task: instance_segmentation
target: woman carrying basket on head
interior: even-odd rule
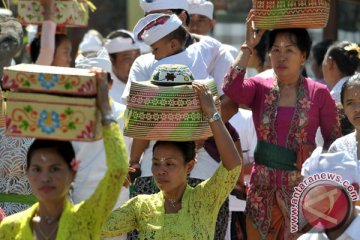
[[[302,179],[300,172],[302,163],[315,145],[315,133],[319,126],[325,141],[325,147],[329,146],[340,134],[335,103],[325,85],[320,84],[307,78],[302,77],[301,73],[310,50],[311,42],[308,32],[304,29],[280,29],[272,30],[269,35],[269,53],[274,75],[266,78],[258,77],[244,78],[247,65],[254,48],[259,42],[264,31],[255,31],[252,26],[254,15],[250,14],[247,20],[246,42],[241,46],[240,52],[233,64],[229,73],[225,76],[223,89],[226,96],[222,100],[223,119],[227,120],[236,109],[238,104],[243,104],[251,108],[258,139],[258,143],[254,156],[255,162],[252,169],[249,192],[247,198],[247,234],[249,239],[296,239],[297,235],[290,233],[290,202],[293,189]]]

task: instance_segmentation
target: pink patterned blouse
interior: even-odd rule
[[[288,107],[278,107],[279,93],[277,82],[274,78],[263,78],[255,77],[244,79],[244,73],[237,74],[232,72],[225,77],[223,88],[225,94],[236,103],[245,105],[251,108],[258,138],[265,141],[292,149],[297,150],[297,143],[310,143],[315,144],[315,134],[319,126],[327,148],[336,138],[340,136],[336,105],[326,86],[307,78],[302,79],[298,90],[297,103],[296,108]]]

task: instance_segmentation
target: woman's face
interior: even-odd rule
[[[295,76],[299,76],[301,71],[302,67],[306,60],[306,53],[302,52],[301,51],[296,44],[295,36],[288,33],[280,33],[276,35],[274,43],[270,51],[270,57],[272,66],[275,72],[279,79],[291,77]]]
[[[52,149],[39,149],[34,151],[30,161],[30,164],[27,170],[27,175],[33,191],[36,197],[41,201],[62,201],[67,195],[71,184],[75,176],[75,172],[71,170],[68,165],[63,158]]]
[[[350,122],[354,126],[357,131],[360,131],[360,85],[354,85],[347,88],[344,93],[344,102],[343,106],[345,114]]]
[[[180,150],[171,143],[165,143],[159,145],[154,149],[152,163],[152,172],[157,185],[161,190],[167,193],[176,192],[183,189],[186,184],[187,175],[189,174],[192,169],[194,165],[194,160],[187,163],[185,163],[184,157]]]
[[[70,40],[66,39],[64,39],[59,45],[56,49],[55,52],[53,61],[52,66],[66,67],[70,67],[72,58],[71,57],[72,45]]]

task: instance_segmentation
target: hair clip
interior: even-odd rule
[[[350,44],[344,47],[345,50],[349,52],[351,51],[355,51],[359,54],[358,55],[357,57],[360,58],[360,46],[359,48],[358,44],[354,43],[350,43]]]

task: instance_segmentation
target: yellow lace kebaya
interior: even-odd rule
[[[106,223],[103,227],[101,237],[114,237],[131,230],[138,229],[140,233],[140,239],[170,239],[175,240],[179,239],[192,240],[214,239],[215,224],[219,209],[233,188],[238,178],[240,171],[240,166],[228,171],[221,163],[215,174],[209,179],[203,182],[194,188],[187,186],[183,195],[181,204],[182,208],[176,213],[166,214],[164,209],[164,197],[162,192],[150,195],[140,195],[127,201],[123,206],[113,211]]]
[[[105,175],[99,184],[96,190],[92,196],[79,204],[73,205],[70,202],[66,201],[59,223],[56,240],[68,240],[72,239],[77,240],[98,240],[101,228],[116,202],[122,185],[128,172],[128,164],[125,145],[118,124],[112,122],[110,126],[103,127],[104,142],[106,154],[107,170]],[[28,209],[8,217],[3,220],[0,225],[0,240],[32,240],[34,239],[30,225],[33,217],[37,211],[39,204],[38,202]]]

